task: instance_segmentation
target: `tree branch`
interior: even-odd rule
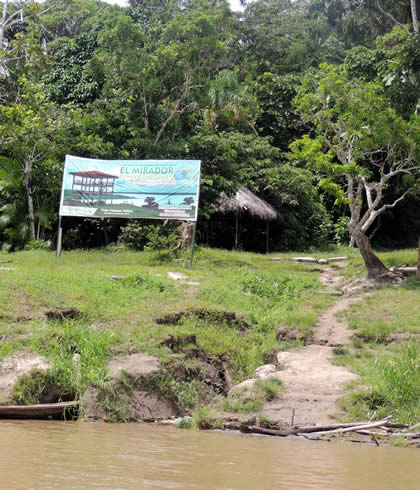
[[[408,34],[410,34],[409,30],[394,17],[391,13],[387,12],[383,9],[379,3],[379,0],[376,0],[376,2],[377,6],[381,13],[389,18],[396,24],[400,27]]]

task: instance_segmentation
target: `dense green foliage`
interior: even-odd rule
[[[9,249],[20,249],[30,240],[54,240],[64,154],[116,159],[195,158],[203,160],[199,231],[199,239],[218,246],[232,246],[226,236],[232,227],[214,217],[213,202],[223,190],[229,195],[245,185],[279,210],[283,221],[272,225],[270,244],[271,249],[301,249],[324,245],[335,237],[343,243],[350,202],[343,197],[345,182],[339,170],[341,150],[354,152],[349,172],[376,184],[380,170],[378,163],[385,148],[405,159],[409,152],[414,167],[418,166],[418,153],[411,151],[418,142],[420,77],[420,40],[417,21],[412,17],[411,0],[390,1],[260,0],[249,3],[241,12],[232,12],[226,0],[174,0],[130,1],[130,7],[123,8],[92,0],[47,0],[42,3],[28,0],[1,2],[0,43],[0,245]],[[419,230],[418,193],[412,190],[398,206],[387,208],[379,223],[375,239],[382,245],[413,244]],[[116,241],[121,234],[126,242],[142,249],[147,240],[133,244],[131,224],[68,219],[65,224],[65,247],[90,247]],[[411,169],[388,182],[381,203],[388,206],[416,184],[417,172]],[[157,228],[149,228],[156,248],[163,244]],[[246,245],[261,251],[255,240]],[[368,167],[374,154],[376,167]],[[243,231],[255,225],[244,222]],[[214,223],[209,233],[208,220]]]

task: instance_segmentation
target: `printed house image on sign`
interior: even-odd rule
[[[67,155],[64,169],[60,211],[60,216],[77,216],[164,219],[197,220],[200,179],[200,160],[122,160],[97,160]]]
[[[71,197],[71,204],[80,204],[78,203],[101,205],[108,204],[112,204],[112,202],[114,191],[114,181],[119,177],[99,171],[93,170],[91,171],[70,172],[73,177]]]

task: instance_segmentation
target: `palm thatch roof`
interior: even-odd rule
[[[247,213],[251,215],[267,221],[281,219],[280,215],[277,210],[265,201],[257,196],[245,187],[239,189],[234,197],[228,197],[223,191],[221,194],[215,205],[216,212],[224,214],[232,213],[236,215],[239,215]]]

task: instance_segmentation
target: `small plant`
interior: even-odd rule
[[[263,415],[259,415],[258,418],[258,425],[262,428],[270,428],[271,425],[270,420],[267,416]]]
[[[363,349],[364,347],[364,342],[359,338],[355,336],[353,336],[352,339],[352,344],[355,349]]]
[[[109,389],[107,393],[104,397],[100,403],[107,417],[107,421],[112,422],[130,422],[132,419],[129,397],[126,393],[116,393]]]
[[[334,355],[339,356],[346,356],[350,354],[349,350],[343,347],[339,346],[335,347],[334,346],[332,350]]]
[[[171,289],[171,285],[164,281],[158,278],[154,278],[145,273],[145,274],[134,273],[128,275],[123,282],[124,284],[132,286],[138,288],[139,290],[151,292],[156,293],[161,293],[165,292],[170,289]]]
[[[211,410],[208,406],[203,406],[198,409],[194,414],[193,419],[194,424],[198,429],[202,430],[219,429],[223,429],[223,421],[216,418]]]
[[[193,417],[184,416],[186,417],[182,417],[177,424],[177,427],[181,429],[192,429],[194,426],[194,422],[192,418]]]
[[[392,436],[390,442],[391,440],[391,445],[394,447],[406,447],[407,445],[407,441],[404,437],[400,436]]]
[[[279,394],[282,390],[282,381],[277,378],[270,377],[268,378],[258,379],[255,385],[257,389],[263,393],[265,400],[272,401],[277,398]]]
[[[25,246],[26,251],[27,250],[50,250],[51,248],[51,242],[49,241],[34,240],[30,240]]]

